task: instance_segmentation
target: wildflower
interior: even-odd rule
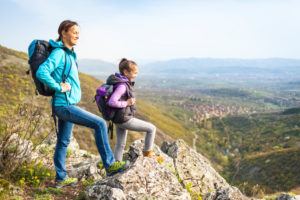
[[[38,179],[37,178],[36,183],[40,183],[40,180]]]
[[[23,168],[26,169],[26,166],[24,164]]]
[[[44,165],[43,164],[43,161],[41,161],[37,164],[40,166]]]
[[[50,175],[49,171],[47,174],[46,172],[46,176],[50,176]]]
[[[31,176],[33,173],[33,169],[28,169],[28,170],[30,173]]]
[[[35,175],[35,179],[38,179],[37,175],[36,177]]]
[[[22,186],[24,182],[24,181],[25,180],[21,179],[19,181]]]

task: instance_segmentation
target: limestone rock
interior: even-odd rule
[[[130,150],[126,153],[125,154],[125,160],[134,161],[137,157],[138,156],[142,156],[142,152],[144,145],[144,141],[142,140],[135,140],[130,146],[131,150]],[[173,161],[173,159],[163,152],[162,151],[156,144],[154,144],[153,149],[153,154],[156,156],[160,156],[164,157],[164,161],[160,164],[166,167],[171,173],[175,173],[175,167]]]
[[[219,175],[211,165],[208,159],[198,153],[193,149],[188,146],[183,140],[177,140],[169,145],[166,141],[162,145],[162,151],[169,155],[169,156],[173,158],[175,168],[184,186],[185,187],[189,186],[192,192],[192,193],[204,195],[209,194],[206,199],[212,200],[239,199],[247,199],[238,189],[229,185],[224,178]]]
[[[178,172],[179,177],[183,180],[183,183],[186,187],[188,183],[192,183],[191,190],[196,193],[205,194],[213,190],[216,190],[221,187],[225,188],[230,186],[223,177],[220,176],[211,165],[209,161],[206,158],[189,147],[186,144],[183,140],[177,140],[169,145],[166,141],[162,145],[162,150],[166,153],[173,158],[175,167]]]
[[[213,191],[206,195],[205,194],[204,200],[247,200],[248,198],[243,195],[237,188],[230,186],[231,187],[222,188],[216,189],[218,190]]]
[[[300,199],[300,198],[292,195],[290,194],[282,193],[278,196],[277,196],[275,200],[296,200]]]
[[[97,162],[90,159],[89,160],[73,165],[68,165],[67,168],[67,172],[70,177],[76,177],[79,181],[83,181],[88,179],[92,179],[97,180],[101,178],[100,171],[97,166]]]
[[[17,148],[16,151],[18,152],[15,156],[14,158],[18,160],[22,160],[24,161],[31,158],[32,157],[33,143],[29,140],[22,139],[22,138],[20,135],[16,134],[12,134],[6,143],[7,146],[5,147],[8,149],[12,149],[11,152],[7,151],[8,154],[13,154],[15,150],[13,149]],[[0,148],[4,145],[4,144],[0,144]]]
[[[125,159],[128,159],[131,163],[128,169],[111,177],[106,177],[92,184],[87,190],[87,195],[91,200],[98,199],[171,199],[191,199],[189,193],[184,189],[183,189],[176,176],[169,171],[164,165],[160,164],[153,158],[142,157],[141,144],[140,142],[135,142],[130,147]],[[154,152],[158,155],[159,155],[159,152]]]

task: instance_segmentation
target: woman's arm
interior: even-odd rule
[[[110,107],[121,108],[123,108],[127,106],[127,101],[120,101],[121,96],[125,94],[127,88],[126,87],[124,84],[120,84],[115,90],[111,96],[108,102],[107,103]]]
[[[40,65],[39,68],[36,73],[36,76],[40,81],[56,91],[61,91],[62,89],[61,85],[55,81],[51,75],[51,74],[60,63],[61,62],[63,61],[64,55],[65,52],[61,49],[54,49],[51,53],[50,55],[45,62]]]

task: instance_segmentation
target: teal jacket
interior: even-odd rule
[[[67,48],[63,48],[63,43],[60,41],[56,42],[50,39],[50,44],[54,47],[56,47],[51,53],[45,62],[40,65],[36,73],[36,77],[43,83],[49,87],[55,90],[55,106],[64,106],[73,105],[79,103],[81,96],[81,91],[76,60],[77,58],[75,52]],[[62,77],[63,71],[65,64],[65,54],[67,54],[67,64],[66,70],[70,70],[70,59],[72,66],[69,75],[66,80],[72,87],[71,91],[68,91],[66,94],[61,92],[62,89],[60,85],[62,81]],[[53,99],[51,99],[51,104],[53,103]]]

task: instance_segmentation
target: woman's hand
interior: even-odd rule
[[[130,106],[134,104],[135,102],[135,98],[131,98],[127,100],[127,106]]]
[[[71,85],[69,83],[65,82],[66,83],[61,82],[60,84],[62,88],[61,92],[64,93],[71,90]]]

